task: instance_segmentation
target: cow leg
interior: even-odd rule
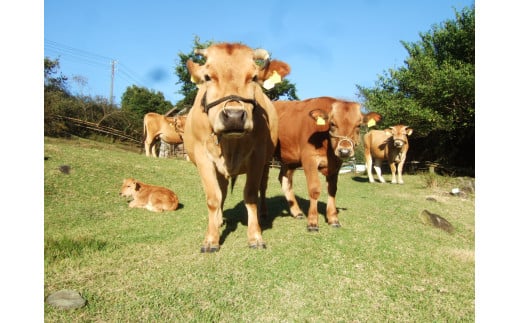
[[[402,172],[404,164],[404,158],[399,162],[397,170],[398,172],[397,182],[400,184],[404,184],[404,182],[402,176]]]
[[[260,214],[261,218],[266,218],[267,216],[266,195],[269,171],[269,166],[267,163],[264,167],[263,173],[260,185]]]
[[[394,184],[398,183],[397,182],[396,173],[397,168],[396,170],[396,164],[395,162],[391,162],[390,164],[389,162],[390,166],[392,177],[391,183]]]
[[[223,176],[219,173],[217,175],[217,179],[218,181],[221,194],[221,201],[220,208],[221,212],[217,214],[216,223],[219,228],[223,225],[223,214],[224,204],[227,196],[228,190],[229,180]]]
[[[334,227],[341,227],[339,220],[337,215],[338,215],[335,196],[336,196],[337,189],[338,173],[334,174],[326,177],[328,185],[328,191],[327,210],[326,208],[327,216],[327,220],[328,224]]]
[[[374,168],[379,180],[381,183],[385,183],[385,181],[383,177],[382,176],[381,166],[382,164],[382,160],[378,159],[376,159],[374,163]]]
[[[321,193],[321,183],[319,178],[319,174],[317,169],[317,165],[313,165],[309,166],[303,168],[306,176],[308,189],[309,199],[310,204],[307,218],[308,222],[307,227],[308,231],[319,231],[318,220],[318,210],[317,206],[319,197]]]
[[[158,157],[156,147],[156,143],[157,145],[158,140],[156,140],[155,137],[151,144],[150,148],[152,156],[157,158]]]
[[[223,188],[227,188],[228,180],[219,173],[217,173],[211,164],[203,165],[200,163],[197,165],[202,182],[206,197],[206,201],[208,210],[208,225],[206,234],[201,248],[201,252],[213,252],[218,251],[220,247],[219,242],[219,229],[222,224],[223,214],[222,215],[223,195]]]
[[[262,180],[263,182],[263,177],[259,176],[251,171],[249,171],[247,175],[246,182],[244,190],[244,202],[247,210],[248,218],[248,229],[247,233],[248,237],[248,243],[250,248],[266,248],[265,242],[263,241],[261,233],[261,229],[259,223],[257,206],[258,200],[258,195],[259,187]],[[250,169],[259,169],[254,167],[253,167]]]
[[[297,219],[303,219],[304,215],[299,206],[296,200],[293,188],[293,177],[295,169],[290,169],[286,166],[282,164],[280,171],[279,180],[281,181],[282,189],[289,206],[291,215]]]
[[[365,154],[365,158],[366,162],[365,161],[366,170],[368,177],[370,183],[375,183],[372,171],[372,158],[370,153],[367,154]]]
[[[152,155],[151,150],[153,142],[153,137],[151,140],[147,137],[144,142],[145,153],[147,157],[150,157]]]
[[[149,151],[150,147],[149,143],[145,140],[144,144],[144,148],[146,156],[149,157],[150,155]]]

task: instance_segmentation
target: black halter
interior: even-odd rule
[[[208,104],[207,105],[206,98],[206,93],[208,92],[205,92],[203,97],[202,100],[202,105],[205,113],[208,113],[209,109],[223,102],[228,101],[235,101],[248,103],[253,104],[254,107],[258,106],[257,105],[257,101],[254,99],[249,99],[245,98],[235,95],[230,95],[219,99],[215,101]]]

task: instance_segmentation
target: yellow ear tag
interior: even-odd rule
[[[195,78],[194,80],[193,76],[190,76],[190,80],[192,83],[196,83]]]
[[[268,90],[274,87],[274,85],[281,82],[281,76],[276,72],[278,71],[274,71],[272,75],[266,80],[264,81],[263,86],[264,88]]]
[[[325,125],[326,123],[324,119],[325,118],[322,118],[321,116],[317,118],[316,123],[318,125]]]
[[[367,126],[370,127],[374,126],[376,125],[376,121],[372,118],[368,121]]]

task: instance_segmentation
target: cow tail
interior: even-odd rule
[[[232,176],[231,179],[231,193],[233,193],[233,189],[234,187],[236,182],[237,176],[235,175],[236,176]]]

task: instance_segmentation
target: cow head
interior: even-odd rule
[[[186,115],[182,115],[178,116],[175,116],[174,119],[174,124],[175,130],[179,133],[184,133],[185,124],[186,120]]]
[[[356,146],[360,141],[360,129],[361,125],[371,122],[378,122],[382,118],[380,114],[373,112],[366,114],[361,113],[361,105],[355,102],[341,101],[337,100],[332,104],[332,108],[329,113],[319,109],[311,111],[310,116],[315,120],[319,131],[324,131],[328,130],[331,140],[331,145],[336,156],[343,159],[350,158],[354,156]]]
[[[399,149],[401,148],[408,142],[407,137],[411,135],[413,131],[413,129],[403,125],[397,125],[384,130],[387,135],[392,137],[392,139],[394,147]]]
[[[194,107],[198,105],[207,115],[214,133],[218,135],[240,135],[249,132],[253,129],[253,109],[260,104],[257,100],[263,93],[260,85],[269,88],[290,72],[290,68],[286,63],[278,61],[269,61],[269,55],[265,49],[254,50],[242,44],[235,44],[223,43],[213,45],[205,49],[198,50],[194,52],[205,57],[207,61],[202,65],[195,63],[190,59],[187,63],[187,67],[192,78],[199,88]],[[261,66],[256,62],[262,62]]]
[[[140,185],[139,184],[135,179],[131,178],[126,178],[125,180],[124,178],[119,194],[120,196],[129,197],[134,196],[135,193],[140,189]]]

